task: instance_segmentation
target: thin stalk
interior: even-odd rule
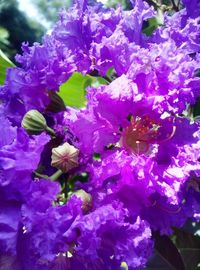
[[[47,126],[46,131],[48,134],[54,137],[56,137],[56,134],[54,130]]]
[[[53,181],[57,180],[63,173],[60,169],[59,170],[55,172],[51,177],[50,175],[50,179]]]
[[[49,176],[47,175],[41,174],[35,171],[34,174],[38,177],[44,179],[49,179]]]

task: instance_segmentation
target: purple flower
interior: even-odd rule
[[[17,130],[16,132],[17,128],[12,126],[10,121],[2,115],[0,118],[2,130],[1,134],[0,143],[0,148],[1,148],[6,145],[12,144],[12,143],[14,140],[16,136]]]
[[[0,186],[7,192],[8,187],[11,188],[10,197],[14,196],[19,197],[23,196],[26,192],[26,190],[29,186],[31,181],[31,173],[36,170],[40,160],[40,155],[42,151],[44,146],[49,140],[49,135],[42,134],[39,136],[34,136],[34,138],[29,138],[25,131],[20,128],[17,131],[17,135],[15,139],[11,144],[6,145],[1,148],[0,153],[0,165],[1,171]]]
[[[23,130],[11,127],[9,120],[4,120],[10,130],[7,134],[6,141],[3,136],[2,145],[0,152],[0,192],[1,198],[0,221],[1,226],[0,249],[0,254],[10,254],[15,255],[17,251],[17,245],[19,230],[21,222],[21,208],[22,204],[27,198],[27,194],[30,190],[30,186],[32,181],[31,174],[37,167],[40,159],[40,154],[44,146],[49,140],[48,136],[42,135],[34,139],[29,139]]]
[[[184,1],[186,8],[170,17],[165,14],[165,25],[158,28],[150,38],[143,33],[143,22],[154,16],[156,12],[141,0],[134,1],[134,10],[124,11],[120,7],[116,9],[106,8],[101,4],[90,6],[83,0],[79,0],[68,11],[62,10],[59,21],[51,33],[45,36],[42,44],[35,44],[30,48],[27,43],[22,46],[23,54],[16,57],[20,67],[8,69],[5,85],[1,89],[0,97],[2,102],[0,109],[2,128],[0,143],[0,264],[4,270],[20,269],[43,270],[114,270],[120,270],[123,263],[127,264],[129,270],[138,270],[145,266],[153,248],[152,230],[158,231],[162,234],[171,234],[173,226],[181,227],[189,217],[199,221],[200,134],[199,123],[190,117],[186,110],[199,99],[199,79],[196,75],[200,67],[199,48],[199,10],[192,14],[191,9],[198,8],[198,1]],[[68,108],[63,112],[45,114],[46,120],[41,116],[38,123],[31,126],[32,130],[37,127],[38,136],[28,136],[20,126],[22,118],[29,109],[38,109],[42,114],[49,103],[49,91],[58,91],[60,85],[64,82],[76,71],[86,74],[107,76],[107,70],[113,68],[113,77],[108,78],[108,85],[87,88],[87,107],[82,109]],[[76,152],[74,166],[69,166],[69,155],[63,156],[58,151],[61,145],[67,145]],[[55,164],[55,156],[51,161],[52,149],[57,158],[63,159],[67,170]],[[46,128],[46,123],[56,130],[50,129],[52,137],[41,132]],[[55,169],[52,165],[61,169],[56,174],[59,178],[55,181]],[[30,119],[26,119],[24,126],[28,127]],[[44,122],[40,128],[40,120]]]
[[[133,223],[124,220],[128,217],[128,211],[114,204],[103,205],[89,214],[77,219],[71,229],[77,229],[80,235],[77,241],[77,246],[75,249],[75,254],[80,257],[84,255],[84,264],[86,269],[113,269],[114,265],[116,269],[120,269],[121,262],[125,261],[128,265],[130,269],[137,269],[146,263],[148,256],[150,256],[152,247],[151,235],[151,231],[148,224],[144,221],[137,217]]]
[[[183,3],[186,8],[187,14],[190,17],[194,18],[199,16],[200,14],[200,4],[198,0],[193,0],[191,1],[187,0],[183,0]]]
[[[199,13],[199,9],[200,11],[198,0],[191,1],[183,0],[184,5],[185,4],[186,8],[177,12],[172,16],[165,14],[164,21],[164,25],[167,27],[159,27],[150,39],[154,42],[161,44],[164,41],[171,39],[175,41],[176,45],[184,50],[186,54],[195,53],[200,51],[199,40],[200,36]]]
[[[36,43],[31,47],[24,43],[22,47],[23,55],[17,55],[16,59],[22,67],[8,68],[5,85],[2,87],[3,97],[7,106],[8,113],[13,110],[11,104],[14,95],[24,106],[26,111],[33,109],[43,110],[49,104],[48,90],[58,91],[60,85],[66,81],[76,70],[84,74],[97,70],[102,74],[106,74],[107,70],[112,67],[113,61],[110,53],[104,43],[103,39],[109,38],[118,27],[123,28],[125,34],[129,41],[140,43],[141,36],[142,22],[148,18],[153,16],[153,10],[148,7],[148,5],[138,0],[133,11],[125,12],[120,8],[116,10],[109,8],[105,8],[99,4],[92,7],[87,6],[86,1],[79,1],[71,8],[67,11],[63,10],[60,14],[60,20],[50,35],[46,35],[41,45]]]
[[[89,162],[86,168],[90,173],[90,181],[88,185],[88,191],[93,193],[95,198],[104,190],[103,201],[106,203],[115,200],[122,202],[124,207],[128,209],[131,215],[135,217],[144,215],[151,225],[153,229],[158,229],[162,232],[169,233],[171,226],[181,226],[189,215],[182,211],[185,207],[183,201],[183,190],[191,171],[199,170],[199,155],[191,149],[195,147],[199,150],[198,141],[199,124],[190,124],[188,120],[177,115],[171,115],[164,110],[159,113],[160,107],[157,96],[150,93],[145,95],[145,87],[139,87],[124,75],[122,75],[110,84],[111,85],[88,90],[88,103],[87,108],[76,113],[76,117],[66,121],[69,125],[70,129],[77,138],[77,146],[85,157]],[[161,215],[161,211],[164,218],[158,223],[156,218],[149,221],[146,212],[151,216],[151,210],[157,216]],[[99,161],[91,161],[92,157],[96,152],[101,157]],[[181,209],[180,218],[176,215],[177,209]],[[169,93],[162,93],[164,98],[168,99]],[[159,207],[161,201],[167,205]],[[171,209],[172,216],[168,214],[168,208]],[[140,89],[143,89],[143,93],[140,93]],[[66,118],[69,116],[66,112]],[[99,201],[95,203],[98,205]]]
[[[16,254],[17,241],[18,235],[18,231],[20,216],[20,212],[21,206],[19,202],[15,200],[10,200],[8,201],[0,199],[0,254]]]

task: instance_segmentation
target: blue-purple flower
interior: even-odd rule
[[[120,6],[116,9],[106,8],[101,4],[87,5],[86,1],[78,1],[67,11],[61,10],[60,19],[51,33],[45,36],[42,44],[35,44],[30,48],[27,43],[22,45],[23,53],[15,58],[21,66],[8,69],[5,84],[0,90],[0,117],[2,125],[0,144],[0,268],[7,270],[15,269],[48,270],[121,270],[125,264],[129,270],[138,270],[144,267],[153,250],[154,243],[153,232],[170,235],[174,227],[182,227],[189,217],[194,220],[200,220],[199,202],[200,152],[200,130],[198,121],[191,115],[192,107],[200,97],[198,72],[200,67],[199,46],[199,1],[183,1],[186,8],[170,16],[166,13],[164,17],[164,25],[160,25],[150,37],[143,32],[144,22],[156,15],[156,11],[144,1],[138,0],[133,2],[134,10],[124,11]],[[62,110],[58,113],[49,106],[52,93],[59,91],[59,86],[67,80],[75,72],[79,72],[86,76],[103,76],[105,84],[98,86],[92,85],[86,89],[87,106],[79,109],[62,106]],[[24,116],[29,111],[28,125],[21,123]],[[36,112],[33,117],[29,110]],[[42,120],[44,125],[40,126]]]

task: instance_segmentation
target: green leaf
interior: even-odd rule
[[[156,17],[150,18],[148,21],[148,25],[147,27],[143,29],[143,33],[147,35],[148,36],[150,36],[157,27],[163,24],[163,14],[162,10],[158,9]]]
[[[9,32],[7,31],[8,30],[2,27],[0,27],[0,43],[2,43],[6,45],[10,44],[9,43],[8,39],[9,37]]]
[[[155,244],[154,249],[154,253],[153,255],[148,262],[146,268],[142,269],[145,270],[186,270],[183,260],[179,251],[168,236],[161,236],[157,233],[154,233]]]
[[[98,76],[94,77],[89,75],[87,75],[91,80],[91,86],[95,87],[99,87],[99,86],[108,84],[108,81],[102,77]]]
[[[15,66],[7,57],[0,49],[0,85],[3,85],[5,80],[6,74],[6,69],[9,67],[13,67]]]
[[[176,237],[176,245],[178,248],[181,254],[185,264],[186,268],[186,270],[194,270],[198,269],[198,263],[200,263],[200,238],[198,234],[198,226],[193,226],[194,229],[195,227],[196,235],[195,235],[192,233],[185,230],[186,229],[184,225],[184,229],[180,229],[176,228],[174,229]],[[187,226],[188,228],[188,223]]]
[[[58,94],[62,99],[64,102],[66,106],[70,106],[80,108],[85,106],[86,105],[85,90],[88,85],[90,85],[91,81],[91,80],[88,76],[84,76],[81,74],[76,72],[63,84],[60,87]]]
[[[199,120],[200,112],[200,100],[197,100],[197,101],[193,106],[192,108],[193,116],[196,121]]]
[[[186,268],[186,270],[196,270],[200,269],[198,266],[198,265],[200,262],[200,247],[198,248],[181,248],[180,251],[181,254],[185,264]]]
[[[68,106],[79,108],[85,107],[87,101],[85,96],[87,87],[90,86],[98,87],[99,85],[106,84],[107,82],[104,78],[100,77],[93,77],[89,75],[84,76],[80,73],[76,72],[63,84],[60,87],[58,94],[62,99],[67,107]]]

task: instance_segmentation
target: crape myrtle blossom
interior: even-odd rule
[[[123,11],[120,7],[116,10],[112,9],[106,9],[99,4],[91,7],[86,5],[86,1],[77,1],[74,6],[67,11],[63,10],[60,14],[60,20],[53,30],[51,35],[46,35],[41,45],[36,43],[33,47],[29,47],[27,43],[22,45],[23,55],[17,55],[16,58],[21,67],[13,68],[8,69],[5,85],[1,91],[1,95],[7,109],[7,114],[11,114],[10,117],[13,117],[13,106],[17,107],[24,114],[24,106],[26,111],[32,109],[44,110],[44,107],[49,103],[48,90],[57,91],[60,85],[64,82],[76,71],[83,73],[88,73],[96,69],[102,74],[106,73],[108,68],[112,67],[112,60],[107,49],[102,47],[102,40],[111,36],[119,24],[124,30],[124,32],[129,41],[133,41],[140,44],[142,37],[141,33],[143,21],[154,15],[153,9],[148,6],[144,1],[136,1],[135,9],[131,11]],[[100,53],[96,52],[98,44],[100,44]],[[37,101],[34,97],[37,96]]]
[[[85,1],[77,1],[74,6],[67,11],[61,11],[60,20],[50,34],[45,36],[42,44],[35,44],[31,47],[23,43],[23,54],[16,57],[20,67],[8,69],[5,83],[0,92],[1,100],[0,117],[3,129],[0,142],[0,269],[7,270],[15,269],[48,270],[122,270],[124,264],[131,270],[138,270],[144,267],[152,252],[154,243],[152,235],[153,231],[170,235],[173,227],[181,227],[189,217],[199,221],[199,188],[200,166],[199,123],[188,117],[185,110],[199,98],[199,79],[196,75],[200,65],[199,50],[199,11],[198,1],[183,1],[186,7],[172,16],[164,15],[164,25],[160,27],[149,37],[142,33],[143,22],[157,14],[145,1],[138,0],[133,3],[134,8],[130,11],[123,11],[121,7],[116,9],[106,8],[99,3],[89,7]],[[61,85],[76,71],[85,74],[107,76],[107,70],[113,68],[113,81],[106,85],[87,87],[87,107],[82,109],[64,108],[58,113],[49,106],[50,100]],[[81,179],[82,174],[87,176],[86,180]],[[195,14],[190,11],[195,8]]]
[[[197,55],[193,58],[186,54],[184,49],[178,48],[173,40],[166,41],[161,44],[149,44],[149,48],[142,48],[134,44],[129,44],[127,39],[121,30],[120,30],[113,40],[109,39],[106,45],[113,53],[113,58],[115,58],[114,65],[117,74],[122,75],[125,73],[128,78],[135,83],[139,93],[146,95],[155,99],[155,103],[157,102],[159,112],[166,111],[173,111],[174,113],[181,112],[186,108],[186,103],[195,103],[196,98],[199,96],[198,88],[199,82],[199,78],[195,77],[195,71],[199,69],[200,65],[199,57]],[[121,39],[121,43],[118,45],[117,40],[120,35]],[[115,51],[117,52],[115,56]]]
[[[196,2],[192,1],[185,1],[186,9],[181,10],[180,12],[176,13],[172,16],[164,15],[164,23],[167,27],[159,27],[153,34],[149,39],[156,43],[161,43],[169,39],[173,39],[178,47],[184,48],[186,52],[189,53],[200,52],[200,47],[199,42],[200,36],[199,13],[200,15],[199,9],[200,11],[198,0]]]
[[[0,213],[1,229],[0,248],[1,252],[1,256],[0,260],[5,269],[12,269],[13,265],[21,269],[53,269],[61,264],[68,269],[77,269],[77,265],[86,269],[116,269],[120,269],[121,261],[127,261],[130,265],[130,269],[135,269],[139,266],[144,264],[151,251],[152,243],[150,239],[151,235],[151,231],[147,222],[142,220],[138,217],[133,223],[124,220],[129,218],[128,211],[111,203],[105,206],[99,207],[86,215],[83,215],[81,199],[73,195],[66,205],[60,205],[56,203],[56,195],[61,191],[58,183],[47,180],[37,179],[33,180],[31,174],[37,167],[42,149],[49,139],[48,135],[42,134],[33,138],[29,138],[21,128],[14,130],[18,139],[14,139],[12,133],[13,129],[10,125],[10,138],[9,145],[2,141],[3,146],[0,152],[1,176],[1,184],[0,188],[1,196],[1,209]],[[71,258],[66,252],[77,254]],[[85,241],[92,236],[92,242]],[[120,237],[115,239],[116,232]],[[144,246],[147,250],[144,253]],[[107,267],[106,262],[110,262]],[[124,246],[124,242],[128,243]]]
[[[138,92],[137,85],[123,75],[114,81],[108,86],[103,86],[96,89],[88,89],[88,103],[87,108],[79,111],[69,124],[70,129],[78,139],[77,146],[84,154],[86,160],[96,153],[100,154],[100,161],[90,162],[86,169],[90,172],[91,181],[88,186],[88,191],[95,193],[103,189],[105,193],[103,197],[106,202],[114,200],[120,200],[129,210],[133,216],[137,215],[144,216],[150,223],[153,228],[165,233],[171,232],[171,226],[181,226],[187,217],[193,214],[185,206],[182,188],[183,190],[191,171],[199,170],[199,155],[198,151],[192,151],[193,147],[199,149],[198,139],[199,133],[199,125],[195,123],[190,124],[189,120],[175,115],[165,114],[158,114],[155,101],[156,97],[144,97]],[[156,211],[161,218],[153,218]],[[67,123],[70,117],[66,114]]]
[[[101,74],[105,74],[110,67],[114,66],[120,76],[124,71],[114,65],[120,65],[121,60],[115,56],[123,54],[119,57],[123,59],[125,67],[126,61],[130,58],[129,46],[133,47],[137,44],[143,47],[147,47],[152,38],[147,38],[141,31],[143,21],[154,16],[153,8],[149,8],[145,1],[135,1],[135,8],[131,11],[122,11],[119,7],[117,10],[104,8],[100,5],[92,7],[88,7],[85,2],[80,1],[67,12],[61,11],[61,18],[51,35],[46,35],[41,45],[36,43],[32,48],[26,44],[22,45],[23,55],[17,55],[16,60],[20,63],[21,67],[8,69],[5,86],[1,88],[1,99],[4,100],[4,105],[7,109],[7,115],[19,122],[26,111],[33,108],[43,110],[45,105],[49,103],[48,91],[52,90],[57,91],[60,85],[70,77],[73,72],[78,71],[86,73],[98,70]],[[173,36],[167,36],[159,41],[162,34],[158,32],[152,42],[160,43],[172,37],[180,48],[194,36],[196,40],[195,44],[199,45],[199,28],[189,29],[182,35],[178,39],[179,43],[177,43],[177,34],[183,27],[181,23],[177,23],[175,17],[179,15],[179,20],[185,18],[189,20],[188,15],[190,16],[191,12],[183,10],[171,17],[167,17],[175,26],[161,27],[158,31],[166,31],[171,33],[174,27],[176,27]],[[198,51],[193,48],[185,52],[186,54]],[[193,9],[198,10],[196,7],[199,3],[193,2]],[[198,23],[191,22],[191,25],[199,27]],[[190,4],[186,3],[188,10],[191,9]],[[198,21],[198,15],[194,18]],[[37,100],[33,97],[37,96]]]
[[[43,134],[41,136],[34,139],[29,139],[26,133],[21,129],[14,129],[8,121],[7,128],[8,131],[7,136],[7,142],[4,141],[0,151],[0,183],[1,205],[1,230],[2,230],[0,238],[0,252],[8,252],[16,250],[16,246],[17,232],[20,220],[20,209],[22,204],[27,198],[26,194],[29,189],[32,182],[31,175],[34,169],[36,169],[40,159],[40,155],[43,149],[43,146],[48,142],[49,138]],[[13,218],[14,222],[11,222]]]

